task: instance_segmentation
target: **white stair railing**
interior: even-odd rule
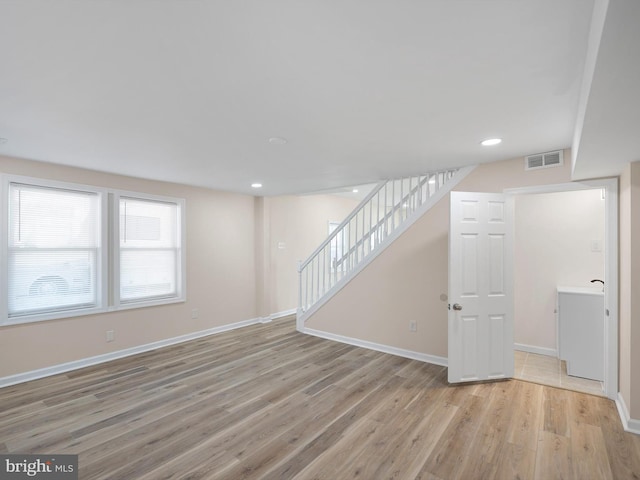
[[[349,278],[363,262],[373,253],[405,222],[409,219],[457,173],[459,169],[451,169],[419,176],[389,180],[378,184],[354,210],[305,261],[299,264],[299,290],[298,317],[307,312],[325,296]]]

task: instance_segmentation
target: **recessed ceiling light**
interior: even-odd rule
[[[481,145],[486,146],[493,146],[501,143],[502,141],[502,139],[498,138],[494,138],[492,139],[488,139],[481,142]]]
[[[272,137],[268,139],[269,143],[276,145],[283,145],[287,143],[288,142],[287,139],[280,137]]]
[[[252,183],[251,186],[253,188],[261,188],[262,186],[262,184],[260,183]]]
[[[352,193],[358,193],[358,189],[354,189],[353,188]]]
[[[0,145],[3,144],[7,143],[8,141],[8,139],[4,138],[0,138]]]

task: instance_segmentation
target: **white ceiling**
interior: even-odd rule
[[[0,136],[9,140],[0,147],[0,154],[251,194],[253,181],[265,184],[260,195],[321,191],[449,166],[460,166],[504,159],[571,146],[577,119],[584,119],[585,130],[593,129],[600,108],[590,110],[595,97],[606,103],[598,75],[601,51],[590,64],[588,52],[599,46],[598,35],[589,34],[594,0],[376,0],[328,1],[97,0],[93,1],[1,0],[0,13]],[[495,148],[480,147],[480,140],[497,136],[505,140]],[[592,83],[584,81],[585,64],[595,72]],[[269,144],[269,137],[286,137],[286,145]],[[583,134],[579,149],[589,150]]]
[[[577,160],[574,165],[573,179],[584,179],[619,175],[628,162],[640,160],[640,0],[599,0],[594,11],[592,33],[589,45],[585,83],[582,92],[572,154]]]

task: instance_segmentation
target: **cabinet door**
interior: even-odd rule
[[[566,293],[559,293],[559,329],[560,339],[559,343],[561,359],[566,360],[568,375],[591,379],[604,382],[604,295]]]

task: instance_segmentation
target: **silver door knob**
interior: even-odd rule
[[[460,304],[456,303],[454,304],[453,304],[452,308],[454,308],[452,309],[456,311],[460,311],[462,310],[462,306]]]

